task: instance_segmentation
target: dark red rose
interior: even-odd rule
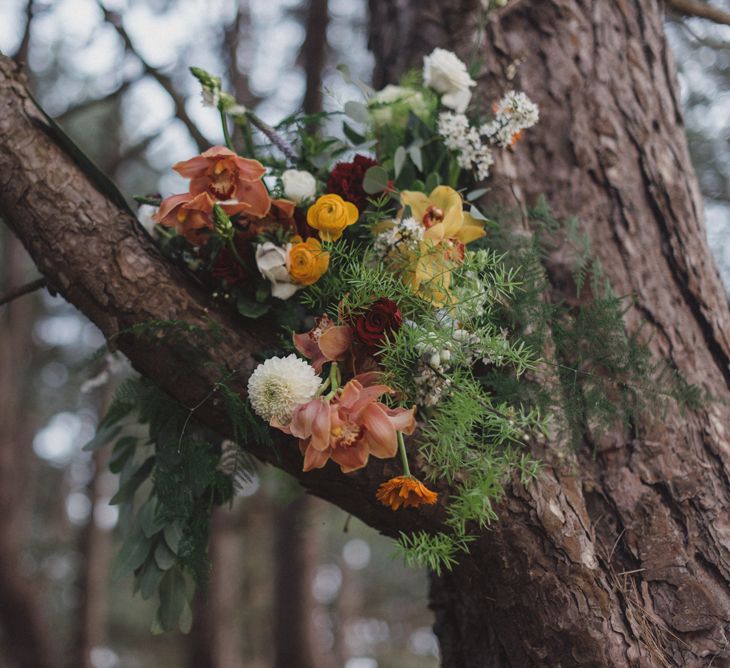
[[[386,338],[391,336],[398,331],[402,324],[402,316],[397,304],[393,300],[382,298],[372,304],[366,312],[355,320],[354,325],[358,339],[370,349],[377,348]]]
[[[326,184],[326,193],[340,195],[343,199],[352,203],[362,212],[367,205],[367,195],[362,187],[365,173],[369,168],[378,164],[376,160],[357,154],[354,158],[353,162],[336,164]]]
[[[234,238],[235,247],[239,257],[247,263],[245,267],[236,257],[227,243],[220,251],[213,264],[211,272],[214,277],[222,280],[231,286],[240,284],[252,277],[249,267],[256,267],[255,259],[252,255],[252,242],[255,237],[253,231],[238,231]]]

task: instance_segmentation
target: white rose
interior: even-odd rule
[[[256,247],[256,263],[260,272],[271,284],[272,296],[285,300],[291,297],[301,287],[292,283],[287,267],[290,244],[285,247],[280,247],[268,241]]]
[[[430,55],[424,58],[423,75],[424,83],[442,95],[442,101],[443,105],[460,113],[465,112],[471,97],[470,87],[476,85],[467,72],[466,66],[454,53],[437,47]]]
[[[316,193],[316,182],[315,178],[310,172],[290,169],[284,172],[281,177],[286,198],[296,203],[313,198]]]

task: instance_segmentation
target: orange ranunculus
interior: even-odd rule
[[[331,459],[338,464],[345,474],[364,467],[367,463],[370,455],[380,458],[391,458],[397,453],[398,442],[397,431],[410,434],[415,430],[415,409],[390,408],[376,400],[383,394],[393,392],[387,385],[376,384],[379,373],[367,373],[355,377],[339,390],[331,400],[321,397],[317,397],[295,409],[290,423],[284,426],[272,421],[272,425],[298,438],[300,447],[304,457],[303,471],[321,468]]]
[[[345,228],[357,222],[359,215],[359,211],[355,205],[342,199],[338,194],[327,194],[318,198],[309,208],[307,212],[307,222],[310,227],[318,230],[320,238],[324,241],[336,241],[341,237]]]
[[[303,242],[301,237],[296,236],[291,239],[291,246],[288,257],[288,271],[293,281],[301,285],[312,285],[327,271],[329,264],[329,253],[323,250],[319,241],[312,237]]]
[[[173,169],[186,178],[191,179],[190,192],[194,195],[206,192],[216,201],[233,201],[247,205],[245,214],[255,217],[264,217],[271,209],[271,200],[262,178],[266,170],[259,161],[240,157],[228,148],[221,146],[214,146],[200,155],[174,165]]]
[[[423,505],[432,505],[436,503],[438,495],[412,476],[398,476],[387,481],[379,486],[376,495],[377,500],[394,510],[398,510],[401,506],[406,508],[410,507],[414,508]]]

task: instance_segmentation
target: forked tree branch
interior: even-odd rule
[[[10,290],[7,293],[0,295],[0,307],[30,293],[34,292],[47,286],[46,278],[40,278],[26,284]]]

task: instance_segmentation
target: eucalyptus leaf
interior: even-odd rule
[[[387,170],[380,166],[371,166],[365,173],[363,183],[363,188],[367,194],[377,194],[387,189],[389,181]]]
[[[476,189],[469,192],[466,196],[466,201],[475,201],[479,199],[488,192],[488,188],[479,188],[481,189]]]
[[[236,302],[238,312],[245,317],[253,319],[258,318],[270,310],[270,304],[257,302],[243,295],[239,295]]]
[[[159,617],[162,628],[166,631],[172,631],[177,625],[186,603],[185,592],[185,584],[184,577],[178,569],[171,569],[166,573],[161,582],[159,588],[160,598]]]
[[[352,145],[358,145],[364,143],[366,140],[365,136],[357,132],[348,124],[343,122],[343,132],[348,139],[354,144]]]
[[[134,455],[138,439],[131,436],[127,436],[118,440],[113,449],[109,464],[109,468],[111,472],[116,474],[120,473],[126,464]]]
[[[370,115],[367,106],[362,103],[354,101],[347,101],[344,106],[344,111],[346,115],[355,121],[362,124],[368,124],[370,120]]]
[[[114,581],[120,580],[133,572],[143,564],[149,553],[151,545],[150,541],[146,538],[139,525],[136,525],[125,539],[119,552],[116,556],[111,568],[111,576]]]
[[[184,634],[188,634],[192,627],[193,617],[192,610],[189,604],[185,602],[183,609],[181,613],[179,621],[179,625],[180,631]]]
[[[427,176],[425,184],[425,189],[427,193],[431,192],[437,187],[441,184],[441,179],[439,173],[433,172]]]
[[[146,501],[140,509],[139,514],[139,519],[141,527],[145,535],[150,538],[164,529],[166,523],[159,510],[159,506],[156,497],[152,496]]]
[[[166,571],[170,569],[176,563],[176,556],[173,552],[167,545],[165,541],[159,541],[155,549],[154,555],[154,559],[157,565],[161,570]]]
[[[413,163],[419,171],[423,171],[423,164],[422,153],[420,147],[416,146],[411,146],[408,151],[408,155]]]
[[[103,447],[116,437],[121,431],[122,427],[117,425],[113,426],[109,425],[101,428],[97,431],[93,438],[88,441],[83,447],[83,451],[94,451]]]
[[[150,456],[133,472],[127,481],[121,484],[119,489],[109,502],[110,506],[120,504],[132,498],[139,486],[145,481],[152,471],[154,467],[155,460],[155,456]]]
[[[400,174],[407,158],[407,151],[403,146],[399,146],[396,150],[394,156],[394,168],[396,179]]]
[[[166,526],[164,530],[164,535],[165,541],[169,548],[170,548],[176,555],[179,549],[179,544],[183,535],[183,529],[177,521]]]
[[[140,592],[143,599],[148,601],[157,590],[165,572],[159,568],[154,558],[148,558],[143,567],[139,579]]]

